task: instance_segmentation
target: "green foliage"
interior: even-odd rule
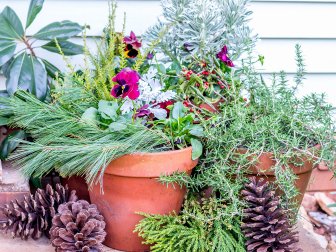
[[[203,147],[199,139],[203,136],[203,127],[199,125],[194,125],[195,119],[191,113],[187,114],[187,109],[181,102],[177,102],[172,106],[170,106],[170,114],[168,118],[160,120],[155,120],[148,123],[153,124],[154,129],[158,129],[165,133],[170,139],[171,145],[179,148],[179,149],[187,147],[191,144],[193,148],[193,152],[192,157],[194,161],[201,156]]]
[[[158,215],[142,214],[146,217],[136,226],[135,232],[138,232],[141,237],[145,239],[145,243],[151,245],[151,251],[156,252],[206,252],[210,251],[233,252],[245,252],[243,236],[240,230],[240,223],[239,216],[228,222],[224,213],[231,211],[223,202],[214,198],[204,199],[197,199],[194,195],[189,195],[189,198],[185,201],[183,209],[180,215],[173,214],[169,215]]]
[[[47,97],[49,83],[48,76],[54,78],[56,72],[61,72],[55,66],[43,59],[37,56],[35,51],[38,47],[56,53],[61,53],[65,55],[74,55],[83,53],[83,47],[66,40],[78,34],[84,29],[78,24],[70,21],[54,22],[44,27],[31,37],[27,37],[27,29],[33,22],[43,6],[43,0],[31,0],[28,12],[25,29],[15,11],[6,6],[0,14],[0,68],[4,74],[7,80],[6,85],[7,92],[12,95],[19,89],[28,91],[43,101]],[[37,47],[35,43],[42,40],[47,42]],[[19,45],[23,45],[24,49],[18,51]],[[56,45],[55,40],[60,40],[58,48]]]
[[[191,60],[190,51],[192,55],[202,59],[205,59],[214,55],[219,52],[223,45],[229,45],[231,49],[234,60],[238,58],[255,43],[255,37],[251,35],[251,31],[247,24],[251,14],[246,8],[249,0],[214,0],[210,1],[206,0],[170,0],[166,1],[162,1],[163,19],[159,20],[157,24],[150,28],[145,35],[145,40],[152,40],[158,38],[158,35],[164,26],[169,25],[170,29],[163,37],[159,45],[158,50],[162,52],[172,60],[181,59],[185,62]],[[188,45],[188,50],[185,49],[185,45]]]
[[[5,108],[0,111],[0,116],[9,113],[15,114],[10,119],[10,125],[14,125],[27,131],[32,135],[34,142],[21,141],[22,143],[18,149],[11,157],[12,160],[16,160],[23,172],[28,177],[40,177],[55,169],[63,176],[81,175],[86,177],[87,182],[91,184],[98,181],[102,182],[103,172],[109,163],[113,160],[123,155],[138,152],[147,152],[165,150],[170,147],[169,142],[165,136],[159,131],[150,129],[138,124],[131,124],[124,130],[116,132],[101,128],[98,122],[90,122],[81,119],[82,114],[92,103],[78,92],[78,96],[83,100],[73,98],[66,101],[65,97],[69,97],[66,91],[64,98],[61,92],[57,96],[61,102],[53,104],[49,104],[42,102],[25,92],[19,91],[11,98],[0,97],[0,102]],[[81,90],[84,94],[86,90]]]
[[[245,174],[249,172],[249,167],[255,163],[260,155],[265,152],[272,152],[275,164],[272,168],[277,178],[275,185],[284,192],[284,204],[288,204],[287,208],[295,207],[295,202],[289,201],[299,193],[293,184],[296,178],[289,164],[301,167],[305,158],[316,164],[324,161],[332,167],[335,158],[336,142],[333,137],[336,130],[335,122],[333,118],[335,112],[333,107],[325,101],[324,95],[312,94],[299,98],[296,93],[298,86],[290,86],[287,81],[286,76],[283,72],[273,77],[271,84],[265,84],[264,80],[253,73],[253,66],[249,65],[248,72],[244,72],[244,83],[249,89],[249,103],[243,103],[238,100],[229,106],[223,106],[218,115],[214,115],[210,120],[205,121],[205,154],[193,184],[213,186],[214,190],[219,192],[221,197],[230,198],[233,205],[239,206],[240,202],[238,188],[243,182]],[[246,154],[238,153],[236,149],[246,149]],[[301,63],[298,67],[302,73],[304,68]],[[297,55],[301,58],[301,53],[297,50]],[[319,144],[321,148],[313,148]],[[234,180],[235,183],[229,182]]]

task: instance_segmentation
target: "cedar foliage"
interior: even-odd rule
[[[169,252],[205,252],[209,251],[234,252],[245,251],[243,237],[240,231],[239,216],[228,223],[225,214],[232,210],[223,203],[215,198],[199,199],[192,195],[189,195],[184,204],[181,215],[172,214],[168,215],[159,215],[141,214],[146,217],[138,224],[135,230],[145,241],[145,243],[151,245],[151,251],[156,252],[162,251]]]

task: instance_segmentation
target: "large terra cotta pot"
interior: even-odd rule
[[[143,217],[136,213],[141,212],[152,214],[168,214],[174,211],[178,213],[181,208],[186,191],[186,188],[170,184],[168,185],[160,183],[157,179],[162,175],[169,175],[175,172],[186,172],[190,174],[192,169],[197,165],[198,160],[192,160],[192,147],[180,150],[152,153],[138,153],[123,156],[111,162],[105,170],[103,180],[103,194],[99,184],[95,185],[90,192],[91,202],[97,205],[105,219],[107,236],[105,242],[106,245],[112,248],[124,251],[149,251],[149,246],[142,244],[142,239],[133,231],[136,225]]]
[[[309,159],[304,157],[301,158],[302,166],[297,166],[293,164],[287,164],[292,170],[297,177],[295,181],[295,186],[300,193],[299,195],[294,198],[298,205],[301,205],[303,198],[304,194],[306,191],[312,172],[315,167],[314,164],[314,160]],[[256,163],[249,167],[249,178],[254,176],[259,178],[263,178],[271,183],[275,181],[276,177],[273,168],[276,164],[273,153],[268,152],[264,152],[257,158]],[[239,149],[238,152],[244,154],[248,151],[245,149]],[[319,148],[318,146],[314,148]]]

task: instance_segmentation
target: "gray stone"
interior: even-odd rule
[[[12,239],[10,236],[2,233],[0,233],[0,252],[54,252],[55,248],[51,246],[50,240],[45,237],[43,237],[36,241],[31,239],[24,241],[19,238]],[[103,252],[122,252],[106,247],[105,246]]]
[[[19,170],[19,168],[14,166],[11,162],[7,161],[2,161],[2,181],[0,184],[0,192],[25,192],[30,190],[29,186],[29,182],[28,179],[24,178],[24,177]]]

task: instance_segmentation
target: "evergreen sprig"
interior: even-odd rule
[[[56,168],[62,176],[80,175],[85,176],[88,183],[92,185],[94,182],[102,181],[104,170],[111,161],[123,155],[138,152],[147,152],[164,150],[170,147],[169,141],[162,132],[149,129],[139,124],[130,124],[125,130],[118,132],[114,132],[102,129],[94,123],[90,123],[81,119],[80,111],[84,110],[84,108],[71,110],[65,108],[60,104],[47,104],[38,100],[25,92],[19,91],[14,97],[8,98],[0,98],[0,102],[5,108],[0,111],[0,116],[10,112],[15,115],[10,120],[10,124],[24,129],[32,135],[34,142],[23,141],[18,150],[11,156],[11,160],[15,160],[26,176],[41,177]]]
[[[162,251],[171,252],[206,252],[210,251],[233,252],[241,252],[245,251],[243,237],[240,228],[240,223],[239,216],[232,220],[228,221],[224,213],[232,210],[222,202],[214,198],[203,199],[199,199],[190,194],[184,205],[181,215],[172,214],[170,215],[159,215],[141,214],[146,217],[137,225],[135,230],[139,235],[145,239],[145,243],[151,245],[151,251],[156,252]]]

